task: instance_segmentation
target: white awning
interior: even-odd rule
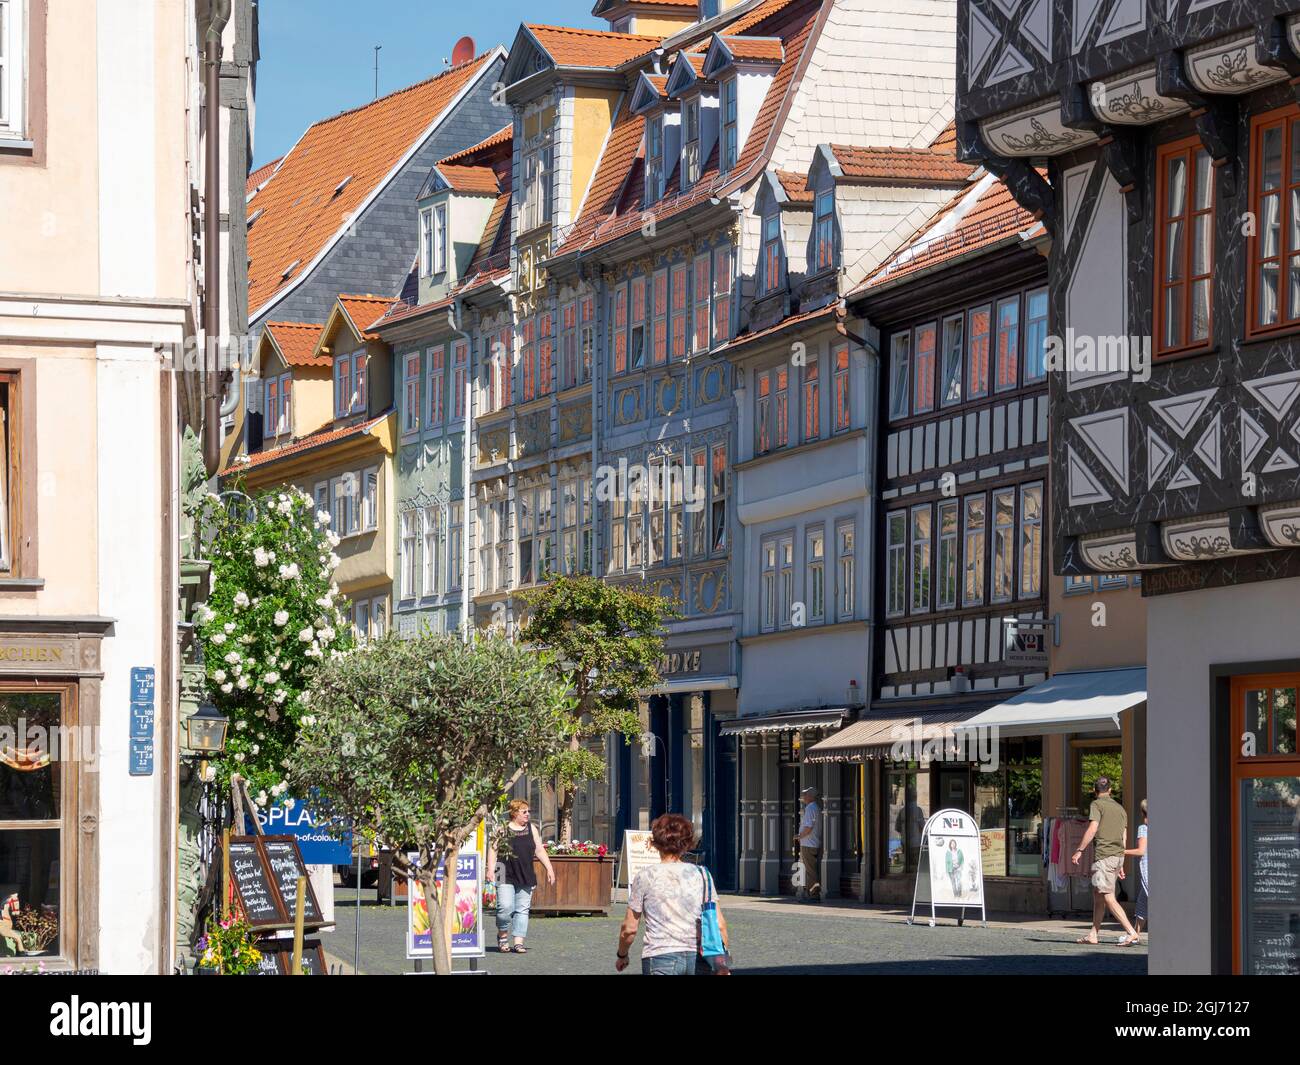
[[[1147,698],[1145,667],[1123,669],[1071,672],[1059,674],[979,714],[958,726],[958,731],[996,727],[1002,737],[1051,734],[1119,731],[1121,713],[1145,702]]]
[[[821,708],[780,714],[758,715],[747,716],[722,722],[719,730],[721,735],[742,735],[804,730],[818,728],[838,728],[850,711],[848,707],[836,708]]]

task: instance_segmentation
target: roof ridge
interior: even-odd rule
[[[497,45],[472,59],[450,67],[436,74],[376,98],[371,101],[337,113],[310,124],[308,130],[330,124],[339,119],[355,114],[404,94],[429,85],[449,75],[463,71],[484,61],[501,46]]]
[[[530,30],[538,29],[595,36],[615,37],[622,39],[655,40],[661,41],[665,39],[661,36],[653,34],[633,34],[593,28],[566,26],[547,24],[524,23],[525,27]]]

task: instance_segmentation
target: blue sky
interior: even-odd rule
[[[456,41],[465,34],[474,38],[479,53],[498,43],[509,48],[520,22],[606,27],[590,17],[593,0],[260,0],[260,61],[258,65],[254,166],[262,165],[287,151],[311,122],[366,103],[374,97],[374,45],[381,45],[379,87],[381,96],[439,72]]]

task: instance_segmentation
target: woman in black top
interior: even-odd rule
[[[516,798],[508,804],[508,822],[489,849],[488,868],[497,879],[497,907],[498,949],[502,952],[511,952],[510,937],[513,932],[515,953],[526,953],[525,940],[533,891],[537,884],[533,863],[535,857],[545,868],[548,884],[554,885],[555,876],[538,829],[530,823],[530,810],[527,802]]]

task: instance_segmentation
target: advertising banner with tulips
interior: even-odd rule
[[[485,828],[481,822],[473,836],[462,846],[457,859],[454,906],[455,910],[451,941],[452,957],[482,957],[485,953],[482,894],[485,859]],[[429,915],[422,885],[413,877],[408,880],[407,903],[408,919],[406,956],[409,960],[432,959],[432,942]],[[437,879],[441,884],[446,870],[440,868]],[[417,863],[418,855],[412,852],[409,856],[413,864]]]

